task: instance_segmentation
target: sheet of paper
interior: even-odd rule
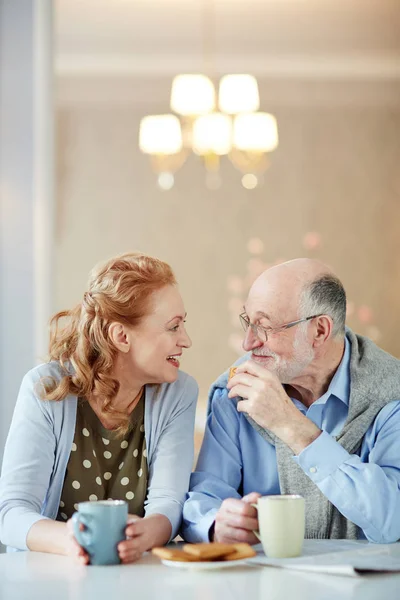
[[[298,570],[328,573],[341,575],[356,576],[369,572],[380,573],[387,573],[400,572],[400,543],[383,545],[371,544],[365,541],[337,540],[305,540],[302,556],[289,559],[278,559],[268,558],[263,552],[261,546],[256,546],[257,556],[249,560],[250,563]]]

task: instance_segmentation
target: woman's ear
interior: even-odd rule
[[[130,349],[131,344],[130,339],[128,333],[125,328],[121,323],[117,322],[110,323],[109,332],[109,336],[115,347],[119,350],[124,353],[128,353]]]

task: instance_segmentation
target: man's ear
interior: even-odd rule
[[[128,353],[130,349],[131,343],[125,327],[121,323],[117,322],[114,322],[110,324],[108,333],[111,340],[116,348],[120,351],[124,353]]]
[[[333,326],[333,322],[331,317],[327,315],[322,315],[315,318],[315,330],[313,342],[313,347],[319,347],[323,345],[328,339],[332,334]]]

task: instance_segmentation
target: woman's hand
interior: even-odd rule
[[[118,550],[121,561],[124,564],[135,562],[140,559],[143,553],[155,546],[161,546],[166,544],[169,540],[171,533],[171,525],[168,519],[163,515],[158,515],[154,514],[144,518],[133,515],[128,515],[128,523],[126,529],[126,533],[127,539],[118,544]]]
[[[134,515],[128,515],[128,523],[125,531],[127,539],[118,544],[118,551],[120,559],[123,564],[134,562],[140,558],[147,548],[147,531],[145,519]]]
[[[74,558],[76,562],[80,564],[85,565],[89,564],[89,556],[87,552],[80,546],[74,536],[72,523],[72,519],[69,519],[66,524],[67,526],[67,541],[65,550],[65,554]],[[80,524],[80,530],[83,532],[84,528],[83,524]]]

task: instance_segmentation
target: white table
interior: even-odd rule
[[[78,566],[68,557],[39,553],[21,552],[0,556],[0,600],[7,600],[170,600],[353,600],[400,600],[400,574],[386,575],[368,575],[361,578],[354,578],[332,575],[308,574],[270,567],[236,567],[224,570],[191,572],[166,567],[152,555],[145,555],[138,563],[126,566],[88,567]]]

